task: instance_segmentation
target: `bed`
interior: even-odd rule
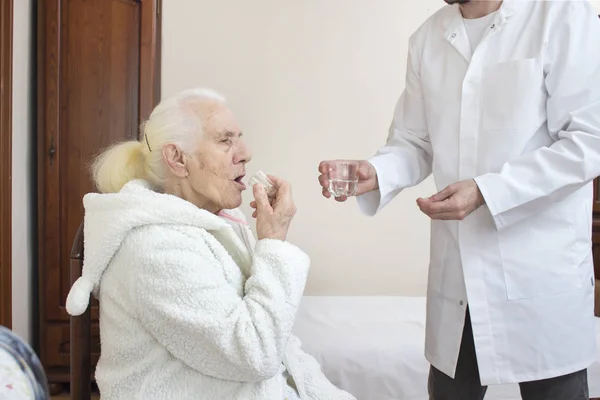
[[[308,296],[303,299],[297,318],[295,333],[303,343],[303,348],[320,362],[325,373],[334,384],[352,393],[359,400],[428,400],[426,380],[430,366],[424,357],[425,297],[316,297]],[[590,398],[600,397],[600,318],[597,318],[596,332],[599,345],[596,363],[588,371]],[[504,385],[489,387],[485,400],[520,400],[518,385]]]

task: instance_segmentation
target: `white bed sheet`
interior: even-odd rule
[[[334,384],[350,392],[359,400],[428,400],[427,381],[429,365],[424,356],[425,320],[425,297],[317,297],[307,296],[303,299],[293,331],[303,343],[303,348],[320,362],[324,372]],[[598,319],[596,329],[599,344],[597,361],[588,371],[590,397],[600,397],[600,319]],[[486,400],[520,400],[518,385],[489,386]]]

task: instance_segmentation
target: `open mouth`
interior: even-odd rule
[[[234,179],[234,183],[235,182],[243,188],[241,189],[246,189],[246,185],[242,181],[245,176],[246,175],[241,175]]]

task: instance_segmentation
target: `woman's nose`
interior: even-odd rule
[[[249,149],[246,145],[246,144],[242,142],[239,146],[240,146],[237,152],[236,153],[236,158],[235,160],[236,164],[239,163],[247,163],[251,160],[252,156],[252,155]]]

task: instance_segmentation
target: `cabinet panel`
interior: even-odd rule
[[[44,216],[46,223],[45,269],[48,275],[45,306],[46,318],[55,321],[65,320],[64,306],[69,287],[68,275],[64,266],[68,265],[71,243],[83,218],[82,195],[94,189],[89,176],[89,163],[98,150],[118,140],[136,137],[138,119],[140,6],[136,3],[117,0],[101,1],[72,0],[62,3],[59,11],[61,24],[59,35],[61,53],[56,76],[58,130],[46,132],[47,155],[44,160],[47,165],[45,201],[48,207]]]
[[[46,367],[68,368],[70,363],[71,340],[70,339],[70,326],[68,323],[62,324],[48,324],[44,339],[46,343],[44,350],[46,362]],[[91,325],[91,354],[94,365],[96,364],[100,354],[99,326],[97,322]]]
[[[138,138],[139,122],[147,118],[160,97],[160,23],[159,0],[46,0],[38,3],[37,13],[38,129],[38,243],[40,344],[40,354],[51,381],[68,381],[69,365],[69,317],[64,307],[70,286],[69,271],[71,246],[83,217],[82,195],[94,191],[89,171],[90,163],[99,150],[119,140]],[[97,303],[94,299],[92,315],[94,322],[98,317]],[[92,342],[98,343],[97,335]]]

